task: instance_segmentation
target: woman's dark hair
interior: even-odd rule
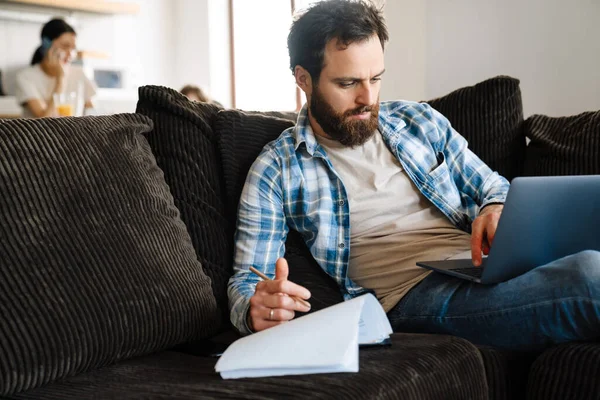
[[[45,24],[41,31],[42,46],[41,44],[34,52],[31,62],[32,66],[41,62],[49,48],[51,42],[65,33],[71,33],[76,34],[74,28],[62,19],[58,18],[54,18]]]
[[[319,80],[320,74],[323,67],[325,48],[328,42],[333,39],[337,39],[344,46],[363,41],[376,34],[380,41],[383,49],[389,38],[382,11],[373,4],[365,0],[327,0],[315,4],[297,19],[293,23],[288,36],[288,48],[290,59],[290,68],[293,74],[295,67],[299,65],[306,69],[315,83]]]

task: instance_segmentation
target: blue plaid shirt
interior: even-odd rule
[[[299,114],[296,126],[287,129],[274,141],[266,145],[249,171],[239,205],[234,254],[234,274],[229,282],[228,289],[231,322],[243,334],[251,333],[245,322],[250,300],[259,278],[248,270],[251,265],[274,279],[276,260],[284,255],[286,237],[290,227],[301,233],[317,263],[337,282],[346,300],[367,292],[348,277],[350,250],[350,213],[346,191],[342,182],[328,158],[325,149],[319,145],[310,126],[306,105]],[[481,207],[493,203],[504,203],[509,186],[507,180],[494,172],[467,148],[467,141],[453,129],[447,119],[428,105],[414,102],[381,102],[378,127],[388,147],[421,193],[435,205],[459,228],[468,232]]]

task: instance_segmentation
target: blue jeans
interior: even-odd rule
[[[490,285],[479,284],[438,273],[432,273],[414,288],[387,314],[394,332],[442,333],[462,337],[476,344],[516,350],[541,350],[552,345],[565,342],[600,339],[600,251],[583,251],[539,267],[506,282]]]

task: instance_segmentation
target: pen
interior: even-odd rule
[[[270,278],[269,278],[261,272],[254,268],[255,267],[250,267],[249,270],[261,278],[266,281],[271,280]],[[305,300],[293,295],[290,295],[291,298],[305,306],[309,308],[310,310],[311,306],[310,303],[309,303]]]

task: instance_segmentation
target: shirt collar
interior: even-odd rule
[[[304,142],[308,153],[313,156],[315,151],[318,144],[311,126],[308,115],[308,106],[306,103],[299,112],[297,122],[294,128],[295,142],[295,150],[297,151],[299,147]]]
[[[312,157],[319,148],[319,146],[314,133],[310,125],[310,121],[308,117],[308,105],[306,102],[298,114],[298,119],[293,131],[295,138],[295,150],[297,151],[299,147],[304,142],[307,151]],[[378,130],[385,136],[401,129],[406,126],[406,122],[400,118],[394,117],[394,112],[396,107],[393,107],[394,103],[381,102],[378,120]]]

